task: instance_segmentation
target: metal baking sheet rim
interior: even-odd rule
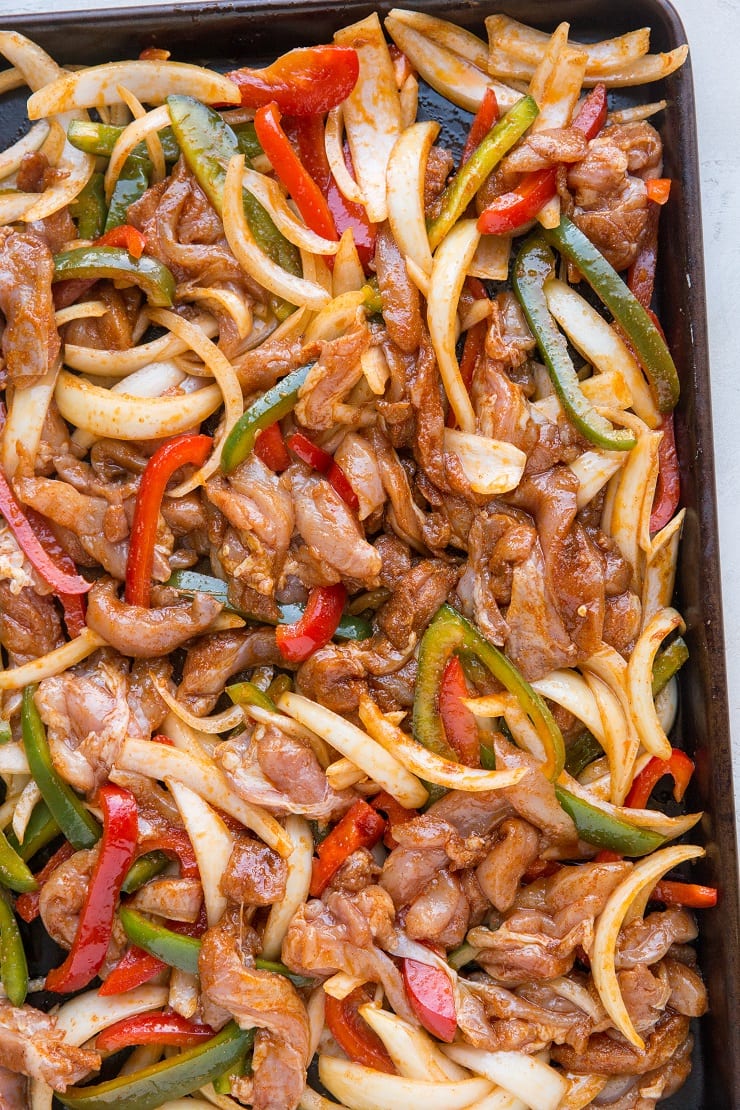
[[[687,509],[679,573],[679,603],[687,622],[691,656],[681,680],[681,736],[698,763],[690,806],[707,810],[699,834],[708,854],[696,877],[721,886],[719,907],[701,916],[700,962],[708,983],[711,1009],[698,1025],[693,1075],[679,1093],[661,1105],[668,1110],[740,1110],[740,939],[738,921],[738,863],[722,618],[699,179],[693,86],[690,62],[661,84],[670,103],[661,127],[665,139],[666,175],[674,179],[672,198],[661,219],[661,249],[658,290],[660,315],[679,368],[683,393],[675,421],[682,480],[682,502]],[[325,0],[231,3],[168,5],[2,17],[1,24],[38,40],[59,62],[95,62],[127,56],[146,45],[170,45],[182,56],[216,59],[236,55],[243,62],[314,41],[326,41],[334,28],[392,6],[349,0],[333,6]],[[420,0],[409,4],[473,27],[495,10],[550,29],[562,18],[571,21],[574,37],[604,37],[646,24],[653,29],[651,49],[665,51],[687,40],[679,15],[668,0],[620,0],[620,4],[589,0],[520,0],[503,3],[446,0]]]

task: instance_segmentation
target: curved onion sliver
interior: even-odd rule
[[[220,880],[228,864],[235,842],[234,836],[214,809],[196,793],[183,784],[174,780],[168,780],[166,784],[176,803],[196,857],[200,874],[209,927],[215,926],[227,908],[227,898],[220,890]]]
[[[425,1079],[443,1082],[450,1080],[469,1078],[469,1073],[447,1058],[441,1051],[439,1047],[423,1029],[412,1026],[396,1015],[373,1004],[360,1006],[359,1013],[381,1039],[399,1074],[408,1079]]]
[[[265,927],[262,940],[262,956],[269,960],[279,959],[283,940],[294,913],[307,900],[311,881],[314,844],[309,823],[303,818],[292,813],[285,820],[285,830],[291,841],[292,849],[287,861],[288,875],[283,899],[272,906]]]
[[[75,109],[94,108],[123,102],[117,87],[123,86],[135,95],[142,103],[158,105],[163,103],[169,95],[189,95],[208,103],[240,104],[241,95],[237,85],[223,75],[200,66],[179,62],[147,60],[107,63],[64,74],[38,90],[28,101],[28,117],[33,120]]]
[[[23,842],[28,823],[35,807],[41,799],[41,793],[35,781],[29,781],[24,788],[13,812],[12,829],[19,843]]]
[[[626,453],[593,449],[583,453],[568,466],[578,479],[579,485],[577,496],[577,504],[578,510],[586,506],[600,491],[613,475],[619,470],[626,460]]]
[[[670,817],[658,810],[638,809],[614,805],[596,796],[566,772],[562,772],[558,780],[559,784],[582,800],[587,802],[609,815],[641,828],[650,830],[671,840],[683,835],[696,825],[702,816],[701,812]]]
[[[642,598],[642,619],[643,627],[660,610],[670,605],[674,589],[680,536],[686,510],[682,509],[662,530],[653,537],[651,551],[648,557],[644,576]]]
[[[244,723],[244,714],[241,705],[233,705],[222,712],[211,717],[197,717],[186,709],[170,692],[165,683],[159,681],[152,673],[151,680],[159,695],[174,715],[192,729],[211,735],[218,735]]]
[[[145,137],[145,144],[152,164],[151,185],[163,181],[166,175],[166,167],[163,149],[158,133],[152,132]],[[132,92],[123,86],[119,86],[117,90],[123,101],[135,120],[143,118],[147,113],[145,108]]]
[[[522,476],[527,459],[525,454],[512,444],[473,433],[445,428],[444,433],[444,445],[446,450],[457,455],[471,487],[475,492],[492,497],[516,488]]]
[[[177,288],[176,297],[177,302],[188,302],[203,303],[207,308],[209,304],[216,305],[231,317],[236,327],[238,338],[242,341],[249,336],[253,328],[254,320],[251,303],[247,300],[242,298],[235,290],[218,287],[182,286]]]
[[[89,347],[65,344],[63,352],[64,363],[68,367],[91,376],[114,377],[125,377],[152,363],[176,357],[189,349],[189,343],[170,333],[153,340],[122,351],[114,349],[102,350]],[[209,339],[219,333],[215,319],[209,315],[197,321],[197,325]]]
[[[660,759],[670,759],[672,748],[658,718],[652,692],[652,668],[656,653],[665,637],[676,629],[685,631],[685,624],[681,616],[675,609],[665,608],[654,615],[640,634],[630,657],[627,669],[628,685],[633,724],[646,750]]]
[[[313,319],[305,331],[305,339],[306,343],[322,340],[332,340],[342,335],[354,324],[360,310],[365,305],[366,297],[363,290],[345,292],[332,299]]]
[[[3,467],[7,476],[12,477],[18,468],[21,453],[31,459],[35,459],[41,439],[46,416],[57,382],[60,365],[59,360],[39,379],[32,385],[16,389],[9,403],[6,423],[2,441],[2,457]]]
[[[536,1057],[520,1052],[505,1051],[493,1052],[460,1044],[447,1046],[443,1050],[453,1060],[500,1086],[513,1095],[526,1101],[526,1106],[535,1106],[540,1110],[557,1110],[567,1090],[567,1083],[560,1073]]]
[[[424,179],[429,152],[439,133],[439,124],[433,120],[413,124],[399,136],[390,154],[387,172],[387,189],[388,215],[392,232],[402,254],[410,258],[427,274],[431,274],[433,262],[426,225],[424,209]]]
[[[644,1050],[644,1041],[635,1028],[621,994],[615,967],[615,950],[620,929],[634,901],[644,891],[649,891],[665,873],[680,863],[703,856],[705,850],[696,846],[674,846],[656,852],[635,865],[633,870],[613,891],[596,923],[591,960],[593,978],[603,1005],[616,1027],[630,1043],[640,1050]]]
[[[170,125],[170,117],[168,107],[164,105],[140,116],[127,125],[117,139],[111,153],[105,176],[105,193],[109,203],[116,183],[126,161],[133,150],[140,142],[148,139],[159,131]]]
[[[617,543],[621,552],[633,570],[632,585],[636,593],[641,594],[644,555],[649,549],[649,521],[658,473],[658,452],[663,433],[647,431],[639,435],[637,444],[630,452],[627,460],[621,471],[611,510],[610,533]]]
[[[559,669],[551,672],[543,678],[532,682],[532,686],[540,695],[553,701],[569,712],[585,725],[603,747],[604,743],[601,715],[594,697],[585,679],[575,670]],[[485,708],[486,697],[466,700],[466,705],[477,715],[483,715],[480,711]]]
[[[151,439],[180,434],[199,424],[219,408],[222,398],[221,389],[216,385],[209,385],[193,393],[167,397],[141,398],[106,390],[62,370],[57,381],[55,396],[61,415],[79,428],[100,437],[128,440]]]
[[[242,182],[245,165],[244,155],[236,155],[231,158],[225,180],[223,196],[223,219],[224,231],[231,250],[244,270],[268,290],[292,304],[318,310],[324,306],[330,298],[328,293],[316,283],[293,275],[272,261],[257,244],[245,218],[242,199]]]
[[[599,709],[603,725],[602,731],[603,739],[598,737],[606,754],[610,771],[610,789],[609,800],[616,805],[622,804],[629,790],[633,777],[636,750],[629,718],[625,714],[618,696],[611,687],[596,675],[586,672],[586,681]]]
[[[340,241],[327,239],[314,232],[294,214],[277,182],[246,166],[243,175],[243,184],[268,212],[279,231],[294,245],[313,254],[328,255],[336,254]]]
[[[71,305],[66,308],[55,311],[55,323],[58,329],[73,320],[85,318],[98,318],[104,315],[109,311],[107,305],[100,301],[90,301],[86,302],[79,302]]]
[[[414,1080],[373,1070],[348,1060],[326,1055],[319,1055],[319,1077],[323,1086],[352,1110],[407,1110],[423,1106],[427,1110],[462,1110],[491,1092],[491,1083],[481,1078],[470,1078],[462,1080],[434,1081]]]
[[[6,92],[12,91],[23,86],[26,82],[23,76],[18,69],[12,67],[0,73],[0,95]]]
[[[416,30],[427,38],[446,48],[460,57],[468,60],[479,69],[486,72],[488,63],[488,46],[483,40],[464,28],[445,20],[427,14],[420,11],[394,8],[389,12],[388,17]]]
[[[360,187],[348,171],[344,155],[344,119],[341,104],[337,106],[328,112],[325,128],[325,150],[330,167],[338,188],[347,200],[363,206],[367,203]]]
[[[472,434],[476,429],[475,415],[468,392],[463,382],[455,352],[457,308],[463,284],[480,237],[475,220],[460,220],[439,245],[434,258],[428,296],[427,317],[430,334],[444,387],[460,428]]]
[[[58,648],[37,659],[17,667],[0,672],[0,691],[20,690],[45,678],[57,675],[86,658],[100,647],[106,646],[106,641],[96,633],[86,627],[81,634]]]
[[[417,79],[413,73],[410,73],[405,80],[399,91],[399,96],[401,111],[401,126],[404,129],[412,125],[416,120],[418,110],[419,90],[419,84]]]
[[[25,155],[37,151],[43,144],[49,134],[50,129],[47,121],[37,121],[23,137],[0,153],[0,181],[4,180],[19,169],[22,160]]]
[[[353,228],[347,228],[343,233],[339,242],[334,261],[334,266],[332,274],[332,295],[335,297],[343,293],[360,290],[365,283],[365,276],[354,241]]]
[[[10,743],[0,746],[0,775],[7,775],[30,774],[30,770],[23,745],[18,742],[14,743]]]

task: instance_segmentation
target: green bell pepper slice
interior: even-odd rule
[[[33,685],[25,688],[23,693],[21,715],[23,743],[31,773],[51,814],[68,840],[77,849],[92,848],[101,837],[101,828],[66,782],[61,779],[53,765],[44,726],[35,704],[34,697],[37,687]]]
[[[0,890],[0,979],[6,995],[12,1005],[19,1007],[24,1004],[28,989],[28,968],[22,940],[16,919],[12,909],[4,894]]]
[[[88,181],[70,207],[70,213],[77,222],[77,231],[79,239],[96,239],[102,235],[105,228],[107,212],[104,187],[104,175],[100,173],[93,173]]]
[[[442,194],[440,214],[427,226],[430,246],[433,251],[460,218],[493,169],[536,119],[539,109],[533,97],[525,95],[494,125]]]
[[[610,311],[629,338],[649,379],[657,399],[660,412],[667,413],[674,409],[679,399],[680,385],[674,361],[660,332],[646,311],[619,275],[583,232],[567,216],[562,216],[559,226],[551,229],[543,229],[542,233],[547,241],[576,266],[582,275]]]
[[[36,890],[37,886],[36,880],[25,862],[6,836],[2,829],[0,829],[0,885],[4,886],[19,893]]]
[[[226,1095],[231,1094],[232,1080],[240,1078],[247,1074],[251,1074],[251,1054],[252,1042],[242,1054],[235,1064],[226,1070],[223,1074],[213,1081],[213,1089],[217,1094]]]
[[[666,838],[651,830],[637,827],[622,819],[606,812],[594,805],[578,797],[557,783],[554,790],[561,806],[573,820],[580,838],[596,847],[610,850],[629,857],[641,857],[649,854],[666,843]]]
[[[176,932],[152,921],[139,912],[128,907],[122,907],[120,911],[121,923],[127,936],[132,943],[160,959],[169,965],[194,975],[198,975],[198,959],[200,948],[200,940]]]
[[[590,731],[585,730],[567,745],[565,768],[572,777],[577,778],[590,764],[604,755],[602,747]]]
[[[300,388],[305,382],[314,363],[311,362],[289,373],[251,405],[244,413],[229,434],[223,447],[221,457],[221,472],[228,474],[247,458],[252,451],[258,432],[289,414],[297,403]]]
[[[170,861],[167,855],[160,851],[153,851],[141,856],[132,864],[121,886],[122,893],[132,894],[146,883],[159,874],[167,867]]]
[[[86,120],[72,120],[68,127],[67,138],[71,145],[88,154],[100,157],[109,157],[125,127],[112,125]],[[167,127],[158,132],[158,135],[166,162],[173,163],[179,158],[180,150],[171,128]],[[143,142],[133,148],[132,155],[143,160],[148,160],[147,145]]]
[[[550,313],[544,290],[545,282],[555,274],[555,260],[541,233],[537,231],[527,238],[517,256],[513,270],[512,283],[556,392],[570,420],[585,439],[604,449],[613,450],[631,450],[637,443],[635,436],[626,429],[615,429],[609,420],[598,413],[584,394],[568,350],[568,345]]]
[[[148,158],[140,158],[132,153],[126,160],[116,181],[109,205],[105,228],[106,232],[127,222],[128,218],[128,209],[134,202],[140,199],[149,187],[149,180],[151,173],[151,163]]]
[[[232,1020],[217,1034],[206,1042],[161,1062],[131,1074],[88,1087],[71,1087],[65,1092],[56,1096],[62,1104],[73,1110],[155,1110],[167,1101],[183,1097],[212,1082],[233,1067],[248,1048],[253,1031],[244,1031]]]
[[[169,269],[157,259],[145,254],[137,260],[124,248],[102,246],[79,247],[59,254],[54,257],[55,270],[53,282],[71,279],[123,279],[142,288],[150,304],[156,307],[171,307],[174,301],[175,289],[175,280]]]
[[[225,690],[233,704],[242,704],[253,705],[272,713],[279,712],[273,700],[253,683],[248,680],[225,687]]]

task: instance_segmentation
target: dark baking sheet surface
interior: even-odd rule
[[[679,567],[678,604],[686,620],[691,658],[681,672],[681,708],[677,729],[683,746],[696,760],[697,769],[687,800],[689,808],[706,810],[698,836],[708,855],[694,871],[698,881],[719,885],[721,893],[718,909],[700,914],[699,958],[709,989],[711,1012],[697,1024],[693,1074],[678,1095],[660,1105],[668,1110],[740,1110],[740,962],[738,954],[738,864],[722,624],[698,166],[691,62],[656,87],[622,91],[617,98],[627,104],[665,97],[671,102],[658,121],[665,145],[665,175],[673,179],[671,201],[662,212],[657,308],[681,376],[682,394],[675,421],[682,480],[682,503],[687,509]],[[332,4],[326,0],[290,0],[174,5],[2,18],[2,25],[27,33],[62,63],[93,63],[135,56],[144,46],[157,45],[170,49],[177,59],[206,62],[217,67],[265,61],[293,47],[329,40],[334,30],[379,9],[381,14],[393,6],[352,0]],[[417,0],[407,5],[454,20],[481,34],[484,16],[498,10],[550,31],[562,19],[570,20],[574,38],[598,39],[646,25],[652,28],[651,51],[667,51],[686,40],[680,18],[666,0],[488,0]],[[471,117],[427,91],[424,102],[444,124],[443,140],[456,147]],[[0,101],[0,131],[4,147],[22,131],[24,94],[15,94]]]

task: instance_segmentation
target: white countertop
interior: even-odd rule
[[[740,442],[740,369],[736,364],[740,334],[740,186],[740,149],[737,144],[737,72],[740,59],[736,43],[740,42],[740,0],[674,0],[685,26],[692,57],[697,104],[714,421],[726,645],[729,687],[729,708],[733,737],[736,795],[740,804]],[[4,14],[103,9],[122,6],[128,0],[0,0],[0,17]],[[137,0],[140,5],[153,3],[157,0]],[[194,0],[178,0],[183,6]]]

